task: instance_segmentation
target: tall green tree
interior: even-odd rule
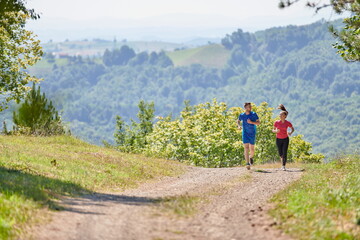
[[[338,50],[337,52],[344,60],[353,62],[354,61],[360,61],[360,0],[320,0],[318,1],[305,1],[307,6],[314,9],[316,13],[325,8],[331,7],[337,14],[350,13],[351,16],[344,19],[344,27],[339,31],[332,26],[331,25],[330,30],[333,34],[340,42],[336,42],[333,46]],[[284,8],[288,7],[302,0],[280,0],[279,7]]]
[[[139,111],[137,115],[137,116],[140,122],[138,123],[140,135],[144,137],[153,131],[153,127],[155,115],[154,114],[155,111],[154,102],[152,102],[148,103],[143,100],[141,100],[138,105]]]
[[[141,151],[147,144],[146,137],[153,131],[153,127],[155,116],[154,114],[155,112],[154,102],[150,102],[148,103],[143,100],[141,100],[138,105],[139,110],[137,116],[139,123],[131,119],[131,124],[127,126],[120,116],[116,116],[116,130],[114,134],[115,141],[117,145],[119,150],[127,152],[137,152]]]
[[[46,98],[45,93],[41,93],[40,86],[37,89],[35,83],[30,92],[26,96],[25,101],[21,105],[17,112],[13,112],[13,121],[16,126],[16,129],[27,128],[30,134],[39,135],[57,135],[64,134],[65,130],[58,112],[53,105],[51,101]]]
[[[29,74],[26,70],[29,66],[34,65],[42,57],[42,50],[40,46],[40,42],[32,32],[25,29],[26,22],[30,19],[37,19],[38,17],[33,10],[26,9],[24,1],[20,1],[2,0],[0,3],[0,111],[4,110],[7,106],[7,103],[12,100],[20,101],[20,100],[30,88],[26,85],[30,82],[37,82],[39,79]]]
[[[128,64],[129,61],[136,56],[135,51],[126,45],[124,45],[119,49],[115,49],[112,51],[106,49],[103,56],[103,63],[107,66],[121,65],[125,65]]]
[[[114,138],[117,145],[122,146],[126,143],[126,134],[125,123],[121,116],[116,116],[116,130],[114,134]]]

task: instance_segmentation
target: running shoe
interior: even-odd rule
[[[246,166],[247,169],[250,170],[250,163],[247,163]]]
[[[250,158],[250,164],[253,165],[254,163],[254,159],[252,158]]]
[[[285,166],[282,166],[281,170],[286,171],[286,170]]]

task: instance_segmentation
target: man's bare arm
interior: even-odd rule
[[[241,130],[242,126],[241,127],[241,122],[238,118],[237,122],[238,128],[239,129]]]

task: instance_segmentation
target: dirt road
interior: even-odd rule
[[[190,168],[183,176],[163,179],[156,183],[145,184],[136,189],[126,191],[119,194],[97,194],[80,198],[63,200],[67,210],[54,213],[52,222],[35,230],[30,238],[39,239],[63,240],[68,239],[139,239],[143,240],[168,239],[244,239],[248,240],[257,239],[290,239],[274,227],[275,224],[266,213],[268,206],[267,201],[275,193],[282,189],[288,184],[301,176],[301,171],[297,169],[291,169],[285,172],[275,169],[265,169],[261,171],[247,170],[243,168],[226,168],[220,169]],[[206,200],[196,206],[200,209],[195,214],[188,217],[180,217],[163,212],[159,206],[158,200],[170,196],[179,196],[183,195],[200,196]]]

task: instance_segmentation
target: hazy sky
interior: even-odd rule
[[[200,14],[211,15],[219,15],[237,18],[244,18],[258,16],[277,16],[293,18],[296,17],[303,17],[309,19],[313,18],[313,12],[304,6],[305,2],[299,3],[287,10],[282,10],[277,7],[279,0],[60,0],[28,0],[29,5],[33,7],[40,12],[42,12],[44,17],[62,17],[75,20],[81,20],[105,17],[139,19],[148,17],[172,14],[177,13]]]
[[[229,29],[241,28],[247,31],[253,31],[263,29],[274,26],[293,24],[300,25],[314,22],[322,18],[329,19],[334,19],[338,17],[332,14],[330,9],[323,11],[319,14],[315,15],[313,10],[305,7],[305,0],[288,9],[283,10],[278,8],[278,0],[60,0],[28,0],[29,7],[33,7],[38,12],[42,14],[42,18],[36,22],[31,24],[34,30],[55,29],[74,29],[77,27],[80,29],[90,29],[109,28],[125,29],[171,27],[184,29],[189,28],[196,29],[204,29],[203,35],[214,36],[221,35]],[[154,36],[160,35],[158,32],[154,32]],[[131,34],[129,31],[123,34]],[[224,29],[222,32],[218,29]],[[214,29],[212,33],[210,29]]]

